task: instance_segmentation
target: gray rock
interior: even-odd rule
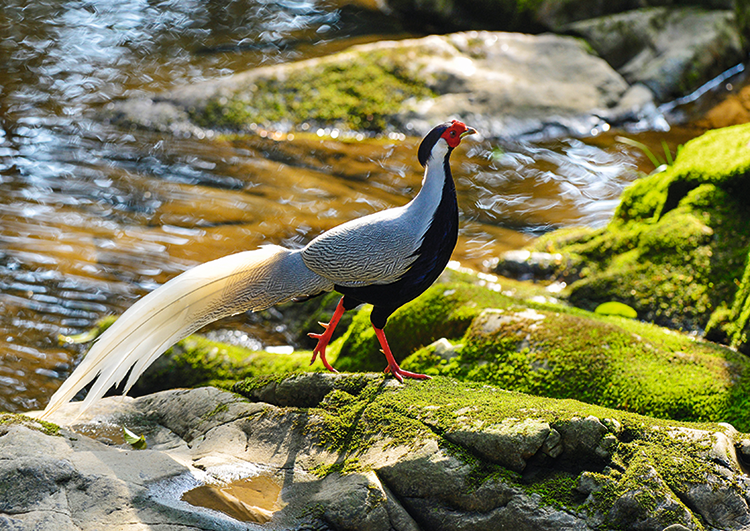
[[[446,531],[494,531],[506,529],[516,531],[588,531],[593,530],[587,524],[569,513],[545,506],[537,496],[520,495],[510,499],[508,503],[486,513],[459,513],[435,502],[426,500],[419,504],[410,499],[406,502],[424,524],[423,529]]]
[[[552,427],[541,449],[542,452],[549,457],[554,458],[559,457],[563,453],[564,449],[562,444],[562,438],[559,432]]]
[[[560,31],[573,22],[612,14],[637,8],[642,6],[642,2],[637,0],[543,0],[536,14],[536,18],[540,23],[554,31]]]
[[[328,393],[336,389],[342,389],[356,396],[369,382],[377,376],[370,374],[364,374],[354,378],[350,375],[340,374],[310,373],[300,373],[280,380],[270,379],[267,384],[259,386],[242,394],[255,400],[268,403],[282,407],[290,406],[303,407],[313,407],[318,405]]]
[[[436,60],[424,63],[424,68],[438,79],[449,79],[444,88],[433,86],[439,95],[436,99],[414,105],[405,120],[418,132],[426,132],[431,125],[451,115],[460,117],[489,136],[517,136],[537,133],[566,131],[587,134],[605,115],[614,121],[622,111],[618,106],[629,85],[601,59],[591,54],[585,42],[576,39],[548,34],[535,36],[513,33],[491,32],[468,32],[443,36],[442,41],[453,49],[450,60],[434,56]],[[433,48],[435,40],[428,44]]]
[[[517,472],[521,472],[525,469],[527,460],[537,454],[550,437],[552,430],[547,422],[531,419],[505,419],[502,423],[490,426],[483,426],[480,430],[474,429],[456,430],[445,435],[448,440],[469,448],[475,453],[492,462],[497,463]],[[555,453],[554,435],[548,451]],[[559,433],[556,438],[559,443],[560,438]]]
[[[750,525],[750,518],[747,501],[737,489],[723,478],[709,478],[709,482],[691,487],[685,494],[685,501],[709,523],[713,526],[722,529],[743,529]]]
[[[589,460],[600,463],[606,463],[610,458],[617,445],[617,438],[608,433],[607,427],[596,417],[591,416],[584,418],[576,418],[554,425],[561,435],[565,458],[577,461]]]
[[[391,498],[392,511],[389,511],[389,499],[376,475],[372,472],[365,474],[353,474],[343,475],[333,474],[325,478],[321,483],[319,492],[310,501],[323,507],[323,518],[337,530],[356,531],[367,529],[418,529],[412,518]],[[391,513],[399,515],[398,524],[391,525]]]
[[[191,122],[186,110],[166,102],[158,102],[151,99],[139,98],[125,100],[116,104],[110,104],[108,108],[110,112],[109,116],[114,121],[121,121],[126,120],[132,125],[164,132],[178,133],[183,132],[193,132],[197,129]]]
[[[599,55],[620,72],[630,85],[643,84],[651,90],[658,101],[663,102],[689,93],[725,70],[743,61],[745,56],[740,32],[735,22],[734,12],[728,10],[706,11],[694,8],[659,7],[643,9],[577,22],[567,27],[568,31],[584,37]]]
[[[576,490],[579,492],[587,495],[599,490],[601,487],[602,483],[598,477],[590,472],[586,471],[579,475],[577,479]]]
[[[505,253],[498,259],[496,264],[492,265],[492,270],[496,273],[510,278],[514,278],[522,280],[544,280],[554,277],[556,273],[564,268],[564,259],[562,255],[558,253],[553,253],[533,252],[521,250],[513,250]]]
[[[515,311],[500,309],[485,309],[472,322],[469,333],[473,335],[486,336],[498,334],[502,334],[508,327],[513,328],[513,325],[520,322],[527,324],[531,321],[530,327],[532,330],[546,319],[546,315],[535,310],[530,308]]]
[[[447,338],[441,338],[428,346],[434,350],[435,355],[447,361],[457,356],[457,347],[451,343]]]
[[[745,466],[750,465],[750,439],[744,438],[737,443],[736,451],[739,459],[741,463]]]

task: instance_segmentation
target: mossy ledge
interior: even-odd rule
[[[556,398],[573,398],[586,402],[662,418],[692,421],[721,421],[730,423],[741,430],[750,430],[750,414],[747,407],[750,394],[750,360],[733,350],[655,325],[621,317],[600,315],[564,305],[523,300],[480,286],[467,278],[433,285],[423,296],[399,309],[390,319],[386,330],[393,350],[405,369],[433,375],[449,376],[465,381],[485,382],[507,389]],[[369,323],[369,307],[364,307],[355,317],[350,327],[331,347],[330,358],[340,370],[363,371],[382,370],[384,361]]]

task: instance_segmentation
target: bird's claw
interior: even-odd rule
[[[431,379],[431,376],[424,374],[416,373],[408,371],[402,369],[397,365],[393,366],[389,365],[384,369],[384,373],[391,373],[399,382],[403,383],[403,378],[406,378],[422,380]]]
[[[319,324],[326,330],[322,333],[317,333],[309,332],[308,336],[319,341],[318,342],[314,349],[310,365],[314,363],[320,354],[320,359],[326,369],[332,372],[338,372],[326,359],[325,351],[332,335],[329,331],[329,323],[324,323],[320,322]]]

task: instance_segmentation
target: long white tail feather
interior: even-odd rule
[[[97,339],[82,362],[54,394],[42,415],[47,417],[74,397],[76,393],[98,376],[79,410],[79,415],[104,395],[109,388],[120,383],[130,370],[125,389],[126,393],[146,368],[174,343],[196,331],[205,325],[218,319],[246,311],[258,311],[294,298],[332,290],[333,283],[311,271],[304,265],[300,252],[276,246],[265,246],[257,250],[233,254],[198,266],[176,277],[144,297],[131,307]]]

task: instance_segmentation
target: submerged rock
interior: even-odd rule
[[[565,269],[563,262],[563,257],[560,253],[531,252],[527,250],[514,250],[505,252],[495,263],[490,265],[492,271],[506,277],[515,278],[521,280],[546,280],[554,277],[557,271]]]
[[[168,391],[136,399],[107,398],[77,421],[75,404],[62,411],[53,419],[67,426],[53,432],[33,426],[33,421],[6,422],[0,436],[0,526],[11,529],[159,529],[214,530],[248,529],[417,530],[499,529],[580,530],[616,526],[660,531],[673,523],[700,530],[702,525],[739,530],[750,517],[745,500],[750,488],[737,462],[734,447],[742,437],[728,427],[705,426],[700,429],[569,401],[552,400],[507,392],[482,384],[467,384],[444,378],[400,385],[376,375],[307,375],[289,378],[253,379],[237,383],[234,392],[251,397],[266,396],[269,402],[252,402],[235,394],[211,388]],[[116,436],[123,425],[146,436],[148,450],[132,450]],[[289,398],[304,392],[312,383],[330,389],[316,404],[288,402]],[[266,388],[281,385],[290,389],[280,408]],[[525,467],[499,462],[507,450],[523,456]]]

